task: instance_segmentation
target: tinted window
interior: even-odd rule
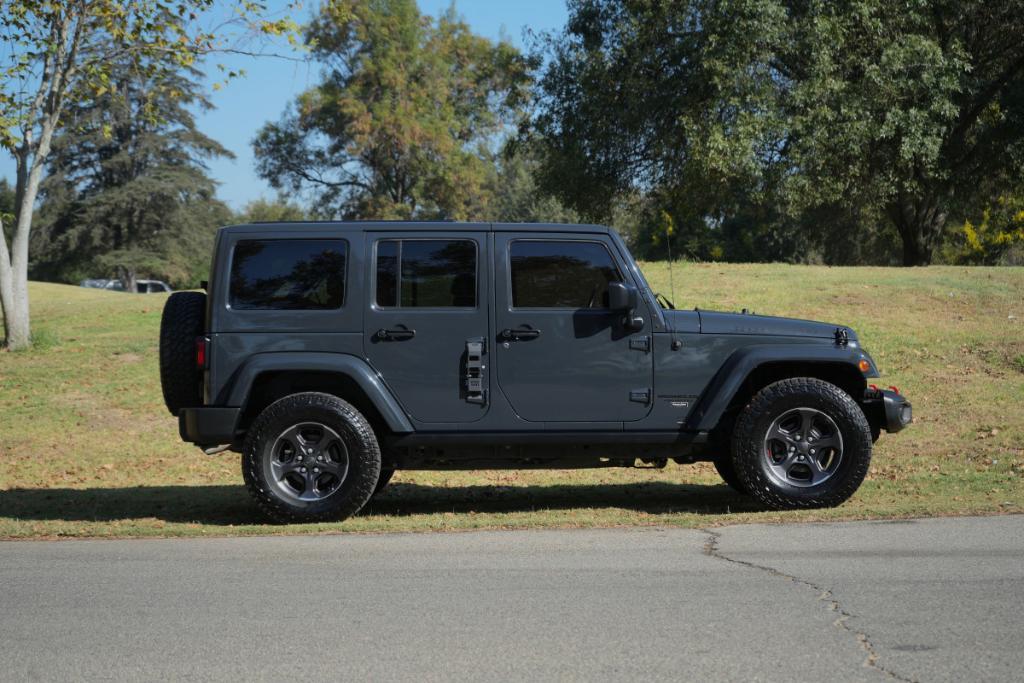
[[[577,241],[514,241],[510,246],[512,305],[517,308],[607,308],[607,284],[622,280],[607,248],[601,243]]]
[[[347,245],[344,240],[253,240],[239,242],[235,248],[231,269],[230,292],[230,304],[232,308],[244,310],[317,309],[337,309],[344,302],[344,291]]]
[[[476,303],[476,248],[474,242],[467,240],[384,240],[377,244],[377,304],[382,307],[474,307]]]

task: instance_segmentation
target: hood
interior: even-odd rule
[[[851,341],[856,340],[854,332],[845,326],[828,323],[790,318],[755,315],[743,313],[726,313],[700,310],[700,332],[708,334],[778,336],[825,338],[835,339],[837,329],[846,330],[848,337]]]

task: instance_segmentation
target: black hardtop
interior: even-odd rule
[[[220,229],[226,233],[266,234],[271,235],[291,231],[336,233],[337,232],[439,232],[463,231],[468,232],[527,232],[550,233],[594,233],[607,234],[612,231],[606,226],[586,224],[514,223],[481,223],[438,221],[283,221],[281,222],[258,222],[228,226]]]

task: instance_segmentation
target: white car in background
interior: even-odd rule
[[[157,280],[141,279],[136,281],[136,289],[135,293],[169,293],[174,291],[167,283]],[[87,279],[80,282],[80,286],[88,288],[92,288],[105,289],[115,291],[125,291],[123,284],[119,279]]]

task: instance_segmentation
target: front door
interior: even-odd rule
[[[417,421],[435,423],[471,422],[480,419],[487,410],[487,363],[480,362],[480,352],[485,351],[488,323],[489,275],[486,232],[423,232],[412,238],[385,233],[370,233],[369,303],[366,311],[364,344],[365,354],[409,414]],[[470,385],[468,377],[479,380]]]
[[[645,310],[640,312],[645,319],[640,329],[628,329],[623,323],[623,313],[608,310],[608,282],[623,281],[634,285],[611,240],[602,235],[567,234],[539,239],[527,233],[495,233],[497,382],[519,417],[532,422],[622,422],[640,420],[650,409],[653,368],[650,340],[652,326]]]

